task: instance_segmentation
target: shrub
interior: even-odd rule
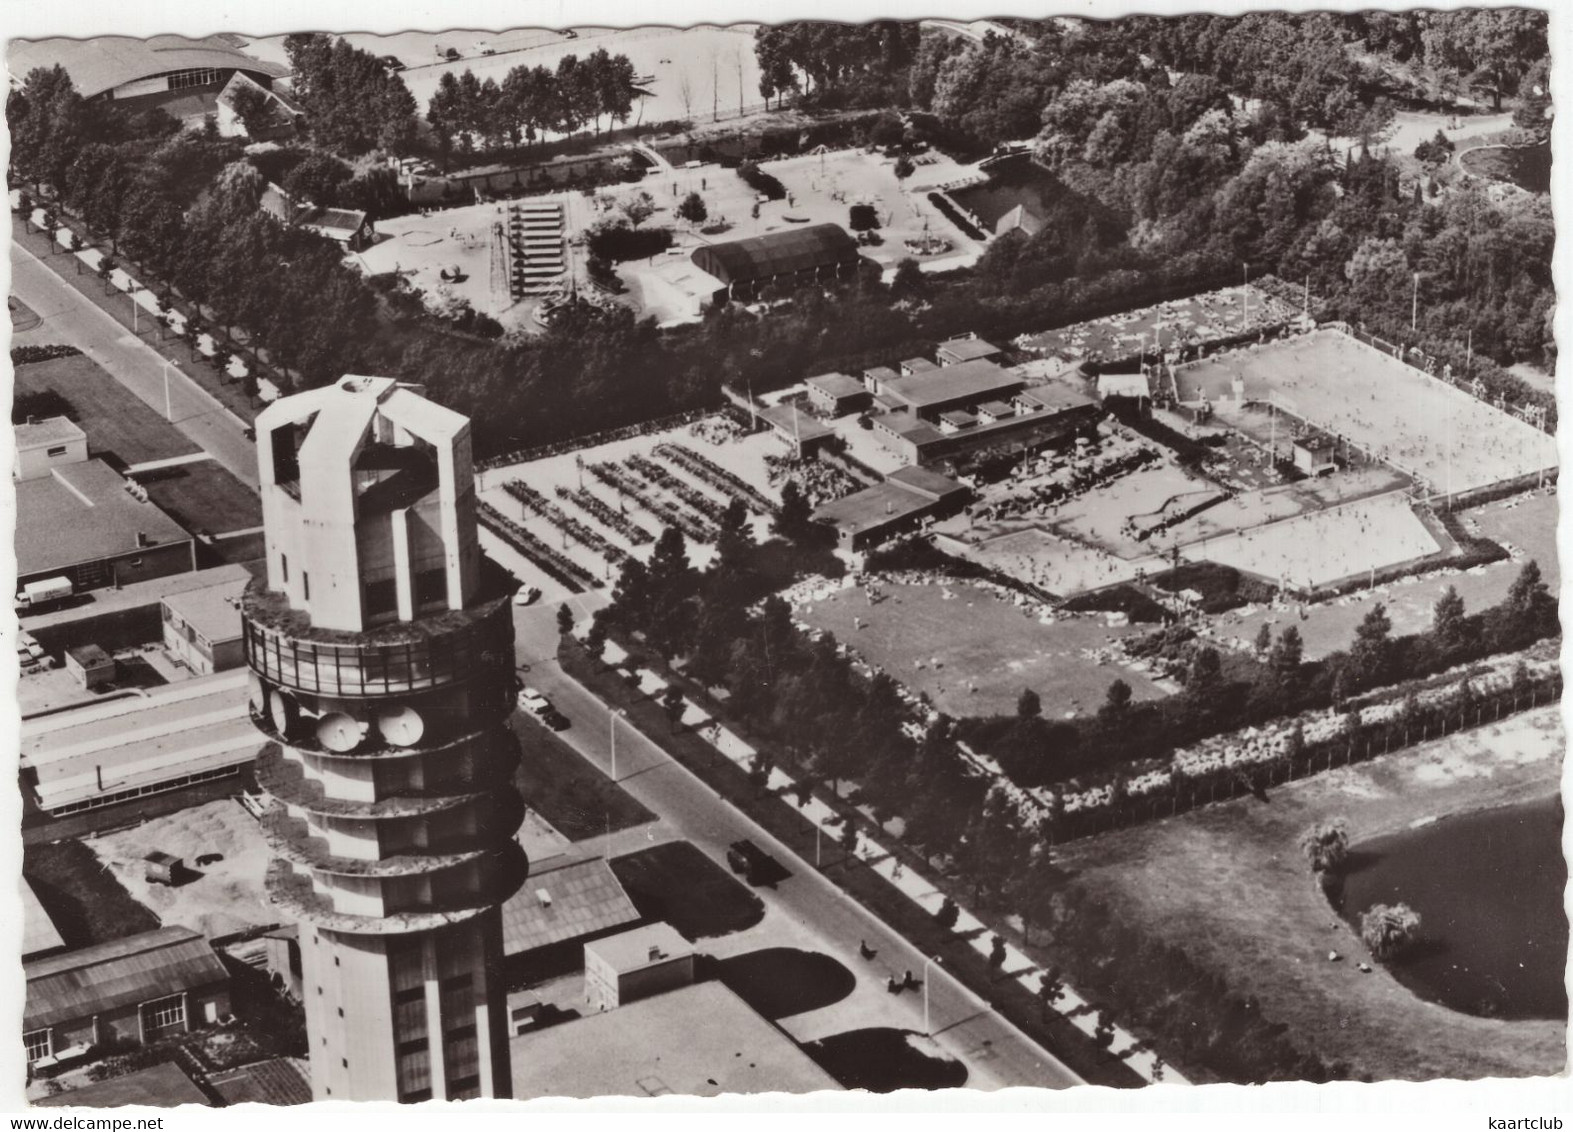
[[[756,162],[744,161],[739,164],[737,171],[740,177],[751,187],[771,200],[780,200],[786,197],[786,190],[777,178],[761,170]]]
[[[672,229],[662,227],[646,228],[634,228],[624,220],[598,222],[587,235],[587,244],[591,257],[612,263],[650,257],[662,253],[673,244]]]
[[[912,175],[915,170],[914,164],[910,158],[904,155],[896,161],[893,172],[898,179],[904,179]]]
[[[1376,959],[1385,960],[1399,958],[1418,941],[1420,933],[1420,916],[1405,904],[1399,903],[1390,906],[1383,904],[1374,905],[1362,915],[1360,924],[1361,938]]]
[[[849,212],[849,227],[855,231],[868,231],[880,227],[878,213],[874,206],[865,203],[851,205]]]
[[[1346,823],[1339,817],[1326,822],[1319,823],[1304,834],[1301,840],[1301,848],[1310,863],[1313,872],[1335,874],[1341,869],[1347,858],[1348,850],[1348,835]]]

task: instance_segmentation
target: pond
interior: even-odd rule
[[[1462,165],[1471,172],[1497,180],[1512,183],[1531,192],[1546,194],[1550,191],[1551,166],[1552,156],[1549,142],[1532,145],[1515,147],[1495,146],[1483,147],[1467,151],[1461,157]]]
[[[990,180],[985,183],[953,191],[950,196],[981,220],[985,228],[992,232],[998,220],[1018,205],[1024,206],[1024,210],[1040,220],[1051,212],[1050,200],[1053,196],[1064,192],[1056,177],[1024,155],[996,162],[989,167]]]
[[[1359,915],[1374,904],[1404,901],[1420,915],[1422,940],[1412,955],[1392,965],[1393,974],[1420,997],[1466,1013],[1508,1019],[1566,1019],[1569,1005],[1563,978],[1570,930],[1562,907],[1567,872],[1561,849],[1563,810],[1559,796],[1449,818],[1360,844],[1352,850],[1340,900],[1334,904],[1358,932]]]
[[[869,1028],[831,1036],[804,1046],[804,1051],[845,1088],[884,1093],[906,1088],[939,1089],[960,1087],[965,1084],[968,1074],[963,1064],[947,1055],[930,1039],[919,1033],[889,1028]]]

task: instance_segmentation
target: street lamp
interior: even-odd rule
[[[164,395],[166,410],[166,419],[172,423],[173,419],[171,398],[170,379],[170,369],[172,365],[178,366],[178,362],[165,358],[163,362],[163,373]]]
[[[1412,312],[1411,329],[1413,333],[1417,327],[1418,303],[1418,284],[1420,276],[1420,272],[1413,272],[1413,278],[1412,301]]]
[[[616,758],[616,723],[618,718],[626,715],[626,709],[619,709],[610,713],[609,724],[611,755],[611,781],[615,784],[618,780]]]
[[[924,1032],[926,1037],[932,1037],[932,1029],[930,1019],[930,966],[936,964],[942,964],[942,960],[938,957],[925,956],[922,979],[924,998]]]

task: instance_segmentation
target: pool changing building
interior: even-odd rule
[[[524,811],[512,782],[519,750],[506,722],[516,694],[509,578],[479,552],[468,421],[391,378],[353,377],[275,402],[256,419],[266,546],[266,580],[247,589],[242,608],[253,722],[267,740],[255,766],[258,782],[271,798],[263,823],[277,857],[267,873],[268,895],[282,917],[298,923],[313,1095],[316,1100],[448,1100],[511,1095],[500,906],[522,886],[528,864],[514,837]]]

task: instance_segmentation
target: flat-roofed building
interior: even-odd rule
[[[32,480],[49,474],[53,467],[84,462],[89,458],[87,434],[68,418],[61,416],[38,421],[31,421],[14,426],[15,450],[13,478],[17,480]]]
[[[1025,387],[1024,379],[990,361],[978,359],[915,373],[884,385],[881,392],[887,397],[896,399],[906,411],[928,420],[936,420],[940,414],[949,410],[970,408],[986,400],[995,400],[1009,396]]]
[[[655,923],[584,944],[585,996],[590,1012],[612,1010],[631,1002],[693,983],[695,952],[692,944],[667,923]]]
[[[834,431],[814,417],[792,405],[777,405],[756,410],[758,418],[766,422],[780,439],[800,457],[810,455],[834,436]]]
[[[907,467],[894,472],[883,482],[822,506],[812,514],[813,521],[835,528],[839,549],[855,553],[865,551],[901,535],[919,529],[929,520],[947,517],[960,511],[972,497],[969,489],[943,476],[920,467]]]
[[[77,592],[130,583],[196,569],[195,546],[192,536],[156,505],[132,494],[127,480],[99,459],[87,459],[49,468],[45,474],[15,482],[17,588],[33,581],[66,576]]]
[[[145,1044],[207,1025],[215,1025],[229,1015],[229,973],[204,936],[188,927],[172,926],[24,963],[25,995],[23,1034],[29,1064],[38,1068],[79,1056],[92,1046],[116,1039]]]
[[[512,1040],[513,1096],[517,1099],[552,1096],[583,1098],[610,1096],[710,1096],[778,1092],[796,1094],[840,1089],[840,1085],[779,1028],[764,1019],[721,982],[709,981],[662,993],[614,1011],[596,1013],[562,1024],[529,1031]]]
[[[973,335],[968,335],[941,342],[936,350],[936,361],[942,367],[980,360],[999,362],[1004,359],[1005,353],[1002,349]]]
[[[840,416],[867,407],[871,401],[871,393],[864,383],[845,374],[834,372],[808,378],[805,383],[810,402],[833,417]]]
[[[251,577],[242,570],[242,576],[229,578],[210,586],[168,594],[161,602],[164,645],[171,655],[200,676],[240,667],[245,664],[240,600]]]
[[[1293,443],[1293,464],[1297,470],[1308,476],[1318,476],[1336,471],[1335,446],[1331,438],[1319,434],[1296,439]]]
[[[71,647],[64,654],[65,667],[87,690],[95,690],[114,681],[116,673],[116,662],[100,645],[90,643]]]
[[[248,718],[245,672],[235,671],[169,685],[142,696],[109,700],[78,709],[23,721],[20,756],[23,786],[39,809],[56,817],[102,807],[237,773],[252,762],[262,741]]]
[[[934,362],[921,356],[903,360],[899,365],[900,374],[905,377],[909,377],[931,372],[941,367]]]

